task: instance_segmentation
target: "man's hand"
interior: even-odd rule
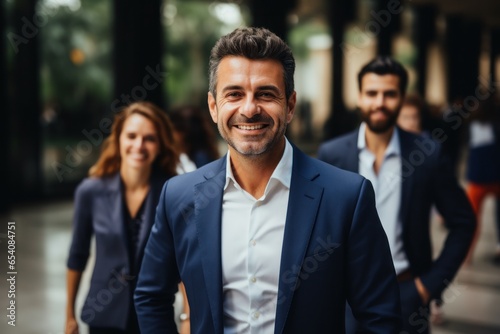
[[[424,304],[425,305],[429,303],[430,299],[430,294],[429,292],[422,282],[419,277],[416,277],[414,281],[418,292]]]

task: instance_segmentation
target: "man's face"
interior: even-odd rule
[[[401,109],[397,121],[398,126],[402,129],[406,131],[411,132],[418,134],[422,132],[421,125],[420,111],[416,106],[408,104],[404,104]]]
[[[208,103],[212,119],[217,125],[221,135],[233,150],[244,156],[260,155],[271,152],[282,147],[277,143],[284,143],[284,135],[287,125],[293,118],[296,99],[295,91],[287,101],[285,94],[285,88],[282,65],[278,61],[272,60],[253,60],[238,56],[229,56],[222,59],[219,65],[217,77],[216,98],[209,92],[208,97]]]
[[[358,106],[361,112],[362,119],[371,131],[377,133],[383,133],[391,130],[396,123],[399,111],[402,105],[403,99],[399,86],[400,80],[398,76],[392,74],[380,75],[373,73],[367,73],[362,77],[361,84],[361,89],[358,98]]]

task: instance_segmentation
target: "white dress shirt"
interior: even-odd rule
[[[222,256],[224,333],[247,333],[272,334],[274,331],[280,264],[293,161],[293,150],[287,139],[284,153],[268,182],[263,196],[257,199],[241,188],[234,178],[232,171],[229,152],[227,157],[226,181],[224,190],[222,210],[222,237],[221,242]]]
[[[402,223],[400,215],[402,188],[402,163],[398,130],[399,129],[395,128],[385,153],[382,164],[377,175],[374,170],[375,156],[367,147],[365,138],[366,124],[362,123],[359,130],[357,146],[359,150],[359,174],[370,180],[374,188],[376,200],[376,207],[383,227],[388,239],[396,274],[398,274],[409,268],[409,262],[403,248]]]

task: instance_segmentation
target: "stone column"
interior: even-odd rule
[[[2,119],[0,123],[0,150],[2,151],[5,158],[4,162],[0,164],[0,188],[3,194],[0,203],[0,213],[6,213],[10,206],[11,199],[9,195],[10,191],[10,177],[9,162],[11,159],[11,152],[10,148],[11,144],[10,137],[10,111],[7,90],[7,79],[6,48],[7,44],[6,27],[6,6],[5,1],[0,1],[0,34],[1,38],[0,47],[0,100],[3,101],[3,107],[4,111]]]
[[[478,84],[480,47],[481,43],[481,24],[474,21],[467,21],[460,17],[452,16],[447,16],[446,40],[447,62],[448,67],[447,72],[448,101],[463,100],[469,95],[473,95]]]
[[[161,0],[135,1],[127,1],[115,0],[113,4],[114,18],[113,35],[114,45],[113,63],[114,69],[114,88],[113,99],[121,100],[120,105],[112,104],[113,111],[122,106],[138,100],[148,100],[165,109],[165,98],[162,87],[166,79],[166,72],[162,65],[162,55],[164,51],[163,38],[161,22]]]
[[[417,73],[417,91],[422,97],[426,96],[427,67],[428,63],[427,61],[429,45],[435,38],[436,31],[435,26],[436,14],[436,10],[435,6],[429,5],[424,6],[419,6],[414,8],[415,20],[413,30],[413,39],[416,45],[417,53],[415,65]]]
[[[277,0],[273,1],[265,0],[251,0],[249,3],[252,19],[251,25],[255,27],[263,27],[268,29],[286,41],[288,29],[287,22],[287,17],[289,13],[296,5],[296,0]]]
[[[7,139],[10,158],[2,164],[8,164],[9,171],[1,177],[7,177],[11,185],[10,190],[6,195],[12,200],[30,200],[40,198],[42,194],[41,151],[42,146],[40,120],[41,115],[39,67],[39,35],[43,19],[35,14],[36,0],[19,0],[12,3],[11,25],[12,29],[7,32],[8,46],[13,48],[13,57],[8,76],[8,101],[10,116],[11,117],[8,132],[12,135]]]

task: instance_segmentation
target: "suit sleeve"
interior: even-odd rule
[[[380,333],[399,333],[401,329],[401,313],[399,291],[394,268],[386,235],[381,225],[375,206],[375,200],[373,188],[368,180],[364,180],[361,186],[357,204],[355,209],[348,239],[347,256],[347,271],[348,291],[347,300],[359,324],[361,332]]]
[[[85,181],[79,185],[75,192],[74,201],[73,229],[71,245],[67,262],[67,267],[70,269],[82,272],[85,268],[89,256],[91,239],[93,234],[92,217],[92,194]]]
[[[143,260],[139,275],[134,297],[137,314],[141,332],[150,334],[159,333],[177,333],[177,328],[174,319],[174,312],[173,305],[178,285],[180,281],[174,250],[174,240],[166,214],[167,206],[167,194],[168,181],[164,186],[157,209],[155,221],[148,241],[146,246]]]
[[[434,184],[435,204],[437,209],[442,216],[448,229],[448,234],[441,252],[429,271],[421,276],[422,283],[429,291],[432,297],[438,298],[447,285],[451,282],[463,261],[469,249],[474,233],[476,226],[476,219],[469,201],[454,175],[450,162],[445,156],[440,156],[437,170],[434,174],[433,186]]]

